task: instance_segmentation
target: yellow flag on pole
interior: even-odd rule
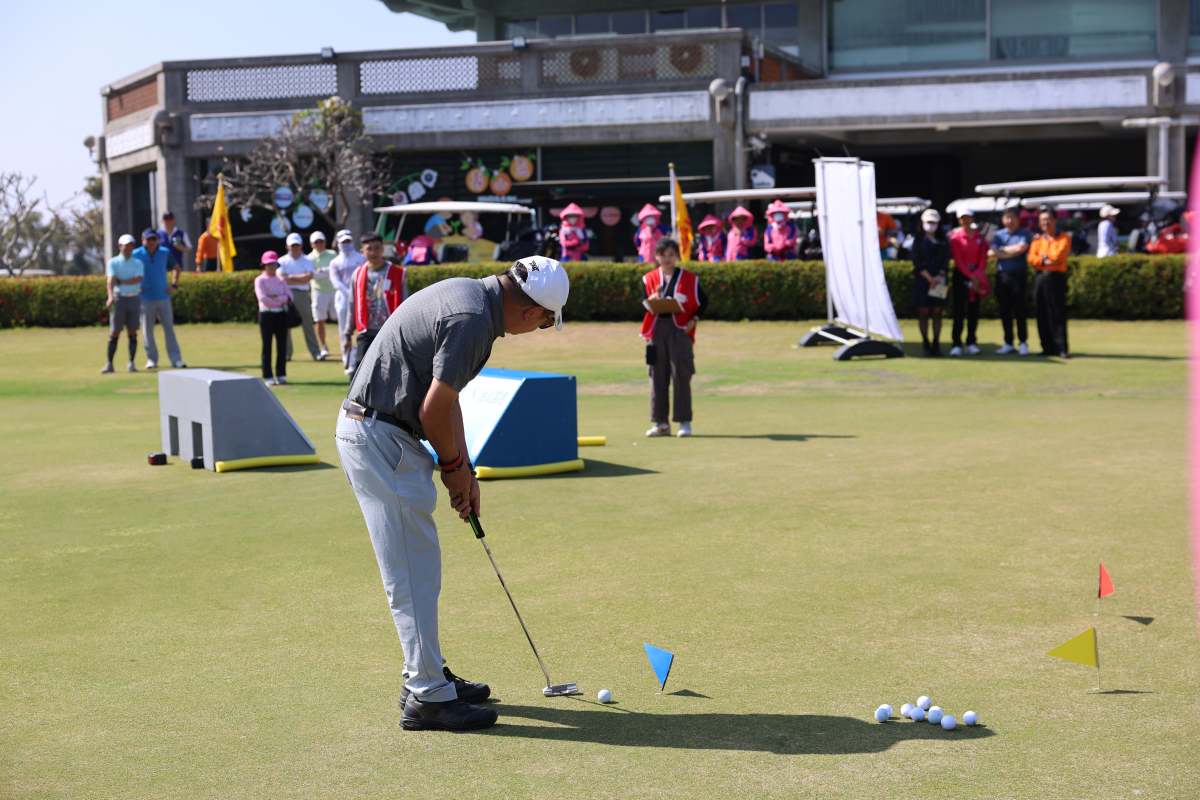
[[[208,233],[218,240],[220,266],[223,271],[233,272],[233,258],[237,253],[233,241],[223,181],[223,175],[218,175],[218,187]]]
[[[1077,636],[1046,653],[1047,655],[1069,661],[1099,668],[1099,663],[1096,630],[1092,627]]]
[[[674,172],[674,164],[670,163],[669,168],[670,180],[672,189],[671,200],[673,223],[673,230],[679,245],[681,262],[689,262],[691,258],[691,251],[693,239],[693,229],[680,186]]]

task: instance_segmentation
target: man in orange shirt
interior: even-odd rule
[[[205,223],[205,228],[198,240],[195,255],[196,272],[215,271],[219,266],[219,240],[208,232],[212,217],[207,217]]]
[[[1034,283],[1034,296],[1039,336],[1041,341],[1043,356],[1057,355],[1063,358],[1069,358],[1067,334],[1067,258],[1071,251],[1072,239],[1068,233],[1057,233],[1057,215],[1051,206],[1042,206],[1039,210],[1039,223],[1042,233],[1034,239],[1027,253],[1027,263],[1037,271]]]
[[[890,234],[899,232],[899,227],[894,217],[885,212],[877,211],[877,223],[879,244],[882,260],[888,260],[889,256],[888,249],[890,245]]]

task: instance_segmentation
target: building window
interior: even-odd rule
[[[610,20],[608,14],[590,14],[588,15],[578,15],[576,18],[575,27],[576,35],[585,35],[610,34]]]
[[[1153,54],[1157,48],[1157,0],[903,0],[829,0],[829,40],[830,66],[834,69],[858,69],[875,67],[967,62],[1102,57],[1117,55]],[[1200,0],[1188,0],[1194,8]]]
[[[646,14],[642,12],[620,12],[611,14],[612,24],[612,32],[621,35],[646,34]]]
[[[705,7],[689,9],[687,13],[687,27],[690,29],[718,29],[722,27],[721,20],[721,9],[718,5]]]
[[[539,38],[555,38],[563,36],[568,36],[574,34],[573,25],[573,18],[570,16],[557,16],[553,17],[541,17],[538,21],[538,26]]]
[[[1153,54],[1157,49],[1157,0],[1006,0],[991,4],[992,56],[996,60],[1103,56],[1129,54]]]

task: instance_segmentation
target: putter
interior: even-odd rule
[[[546,687],[542,690],[544,695],[548,697],[563,696],[579,693],[577,684],[573,682],[561,684],[552,684],[549,675],[515,603],[514,599],[505,582],[485,538],[485,534],[475,513],[469,512],[469,521],[476,537],[482,544],[527,638],[546,680]]]

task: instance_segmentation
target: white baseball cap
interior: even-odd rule
[[[336,242],[340,243],[345,242],[353,242],[354,238],[351,231],[347,229],[344,229],[337,232],[336,237]]]
[[[922,222],[929,222],[940,223],[941,219],[940,213],[935,209],[930,208],[925,210],[921,215]]]
[[[124,234],[119,238],[118,243],[119,245],[132,244],[136,243],[136,239],[132,235],[128,234]]]
[[[528,296],[539,305],[555,312],[555,329],[562,330],[562,308],[568,299],[569,289],[569,278],[560,262],[541,256],[532,256],[515,262],[514,267],[521,266],[525,268],[528,277],[523,281],[510,269],[509,273]]]
[[[288,235],[286,239],[286,243],[289,247],[294,244],[301,245],[303,244],[303,239],[299,233],[292,232]]]
[[[1099,216],[1103,218],[1105,217],[1116,216],[1120,213],[1119,209],[1111,205],[1105,204],[1099,211]]]
[[[310,243],[320,240],[321,241],[326,241],[326,238],[322,231],[317,230],[313,232],[310,236]]]

